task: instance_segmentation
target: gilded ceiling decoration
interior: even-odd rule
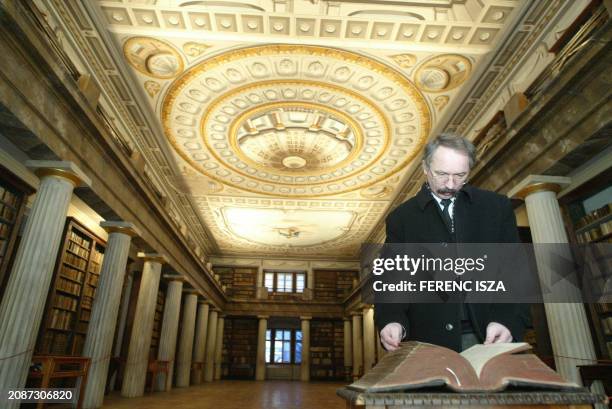
[[[383,64],[355,53],[313,46],[270,45],[240,49],[208,59],[194,66],[170,85],[162,104],[162,121],[166,134],[177,153],[203,175],[236,188],[267,195],[306,197],[332,195],[364,188],[380,182],[403,169],[418,152],[429,132],[431,121],[428,105],[420,92],[405,76]]]
[[[102,0],[87,2],[37,1],[46,5],[50,18],[61,20],[56,26],[84,53],[84,64],[102,87],[106,105],[113,107],[114,119],[146,163],[148,174],[166,198],[168,214],[183,234],[191,237],[206,254],[238,255],[251,257],[356,258],[361,245],[380,224],[389,206],[410,180],[405,180],[429,134],[447,122],[452,104],[465,89],[483,56],[497,51],[503,34],[527,8],[534,17],[520,27],[527,30],[537,26],[538,8],[523,0],[452,0],[428,1],[386,0],[358,1],[271,0],[266,2],[125,0]]]
[[[466,57],[459,55],[447,54],[433,57],[419,66],[415,74],[416,83],[422,91],[434,93],[448,91],[462,84],[468,77],[471,71],[471,63]]]
[[[183,60],[179,53],[170,45],[162,41],[149,37],[131,37],[124,45],[124,54],[130,65],[140,72],[149,76],[161,79],[173,78],[183,70]]]

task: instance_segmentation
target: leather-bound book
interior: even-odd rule
[[[534,389],[577,389],[579,385],[565,380],[541,361],[536,355],[529,353],[521,353],[532,348],[526,343],[499,343],[487,345],[478,344],[460,353],[437,345],[417,342],[406,342],[401,344],[400,348],[384,356],[376,366],[360,379],[347,388],[363,392],[396,392],[427,387],[447,386],[451,390],[459,392],[492,392],[504,390],[509,385]]]

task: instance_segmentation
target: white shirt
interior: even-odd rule
[[[451,199],[450,197],[451,203],[448,209],[449,215],[452,221],[453,218],[453,214],[455,201],[456,197],[452,197]],[[434,199],[435,199],[439,206],[442,211],[444,210],[444,206],[442,203],[442,199],[437,196],[433,193],[431,193]]]

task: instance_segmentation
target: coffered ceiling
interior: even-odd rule
[[[504,0],[338,1],[311,0],[207,1],[134,0],[69,2],[39,0],[52,25],[62,33],[65,47],[82,60],[82,68],[95,77],[102,90],[101,106],[108,110],[132,147],[146,158],[146,171],[161,194],[168,198],[168,213],[198,248],[217,255],[286,256],[354,259],[405,182],[408,167],[417,160],[424,143],[442,119],[451,115],[449,108],[472,77],[482,59],[500,47],[505,32],[529,2]]]

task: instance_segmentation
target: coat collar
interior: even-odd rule
[[[428,203],[434,201],[434,199],[427,184],[428,183],[424,183],[419,191],[416,196],[417,201],[421,210],[424,210]],[[457,193],[457,198],[465,196],[469,202],[472,202],[473,196],[473,189],[470,185],[466,185]]]

